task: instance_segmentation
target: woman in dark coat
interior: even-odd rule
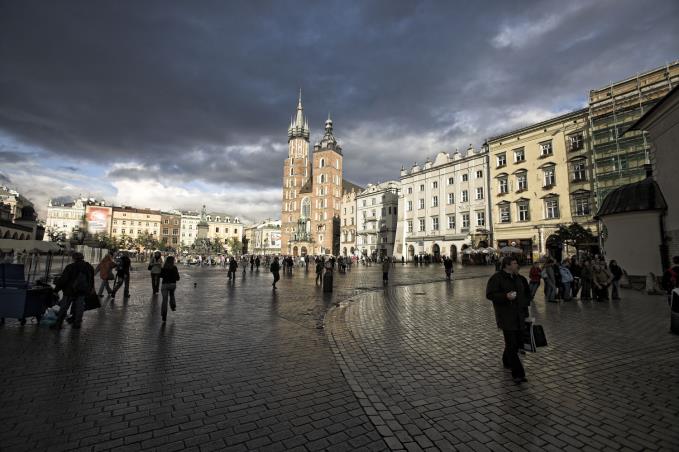
[[[175,293],[176,283],[180,278],[177,267],[175,265],[175,258],[172,256],[168,256],[161,270],[160,276],[162,280],[161,290],[162,296],[162,304],[161,309],[162,321],[166,322],[167,313],[168,297],[171,310],[175,312],[176,308]]]

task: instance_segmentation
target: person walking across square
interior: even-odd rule
[[[174,256],[168,256],[161,270],[160,276],[162,280],[161,293],[162,291],[162,300],[161,311],[162,321],[165,323],[167,316],[168,297],[171,311],[176,311],[176,303],[175,296],[176,284],[180,279],[177,267],[175,265],[175,260]]]
[[[113,292],[109,282],[115,279],[113,271],[115,267],[115,263],[113,259],[114,250],[111,249],[102,259],[95,269],[95,272],[99,272],[101,283],[98,292],[98,296],[102,298],[104,289],[106,289],[108,295],[110,296]]]
[[[273,289],[277,289],[276,284],[279,281],[280,277],[280,266],[279,261],[277,256],[276,256],[270,266],[270,270],[273,276],[273,284],[272,282]]]
[[[518,274],[519,266],[515,257],[504,257],[501,263],[501,269],[489,278],[486,290],[486,298],[492,301],[497,325],[503,332],[505,344],[502,360],[504,366],[511,369],[513,381],[518,384],[526,381],[524,368],[518,355],[523,343],[523,332],[530,302],[530,289],[525,278]]]
[[[160,284],[161,274],[163,264],[163,260],[160,251],[155,251],[152,255],[148,265],[148,269],[151,275],[152,289],[154,295],[158,293]]]

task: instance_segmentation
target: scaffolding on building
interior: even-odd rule
[[[643,166],[649,159],[650,145],[644,131],[626,131],[629,127],[679,83],[679,60],[664,66],[596,90],[591,90],[589,96],[589,115],[592,151],[592,163],[595,175],[594,180],[597,208],[601,204],[606,195],[614,189],[626,184],[642,180],[645,174]]]

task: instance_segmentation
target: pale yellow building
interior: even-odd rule
[[[212,239],[218,239],[224,244],[229,239],[237,239],[242,242],[243,236],[243,225],[237,217],[231,218],[229,215],[220,213],[208,213],[206,219],[208,226],[208,231],[207,238]]]
[[[162,215],[160,211],[148,209],[137,208],[122,206],[124,207],[113,207],[112,211],[111,236],[118,239],[124,236],[135,239],[146,233],[160,241],[160,231]]]
[[[563,257],[562,245],[553,234],[560,226],[577,222],[597,235],[597,226],[593,219],[594,203],[592,187],[593,173],[592,168],[587,109],[582,109],[491,138],[487,142],[490,155],[490,190],[494,247],[514,246],[522,249],[527,262],[538,258],[543,255],[549,254],[559,259]]]

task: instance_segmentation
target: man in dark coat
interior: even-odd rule
[[[496,320],[498,327],[503,330],[505,345],[502,361],[505,367],[511,369],[514,383],[526,382],[525,372],[518,354],[522,347],[523,339],[524,320],[528,313],[528,308],[530,301],[530,289],[525,277],[518,274],[519,265],[516,258],[509,257],[502,258],[501,269],[490,278],[487,284],[486,297],[493,302]]]
[[[274,259],[270,266],[270,270],[273,275],[273,284],[272,282],[273,289],[277,289],[276,284],[280,278],[280,273],[279,275],[280,267],[278,257],[274,257]]]
[[[84,257],[82,253],[77,252],[72,255],[73,262],[65,267],[60,277],[56,280],[54,291],[56,292],[63,291],[63,296],[60,302],[60,308],[56,324],[51,327],[55,329],[60,329],[65,318],[70,305],[73,304],[74,316],[74,320],[72,328],[79,329],[81,325],[85,306],[85,297],[94,292],[94,268],[88,262],[84,261]]]

